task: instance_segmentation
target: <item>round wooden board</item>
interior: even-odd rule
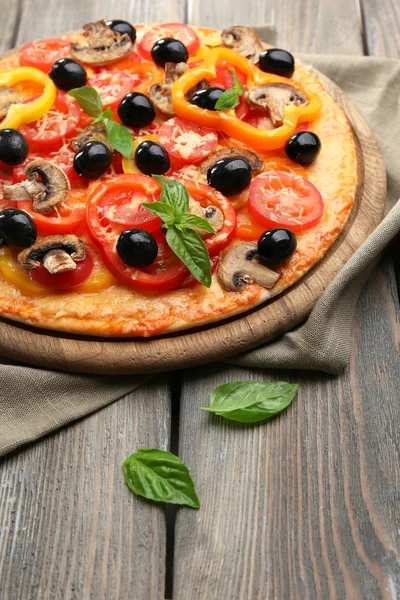
[[[152,373],[199,365],[238,354],[273,339],[297,325],[307,317],[318,299],[346,262],[380,222],[384,213],[386,196],[386,173],[383,159],[376,140],[368,124],[350,99],[329,79],[314,69],[314,73],[321,79],[325,88],[342,106],[352,126],[357,149],[359,183],[354,206],[344,229],[323,260],[313,268],[296,284],[279,296],[243,315],[201,329],[150,339],[106,339],[71,336],[37,329],[0,319],[0,356],[33,365],[65,371],[106,374]],[[16,50],[0,55],[1,59]]]

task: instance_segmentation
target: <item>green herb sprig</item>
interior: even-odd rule
[[[104,122],[106,129],[109,142],[112,147],[119,152],[126,158],[131,158],[133,150],[134,144],[133,136],[125,127],[113,120],[113,112],[109,106],[104,112],[103,105],[100,96],[95,88],[87,86],[73,89],[67,93],[75,98],[82,109],[86,113],[90,116],[95,118],[92,125],[99,123]]]
[[[234,108],[239,105],[240,101],[240,96],[243,96],[245,92],[242,85],[237,77],[235,70],[232,68],[227,70],[233,77],[234,82],[232,87],[224,91],[218,99],[215,105],[215,110],[230,110]]]
[[[214,234],[214,230],[207,220],[196,215],[188,214],[189,202],[189,195],[185,186],[179,181],[162,176],[152,175],[160,183],[162,189],[159,201],[141,204],[149,211],[161,218],[166,235],[167,244],[178,257],[188,268],[195,279],[207,287],[211,287],[211,264],[208,251],[201,237],[193,228],[201,229]]]

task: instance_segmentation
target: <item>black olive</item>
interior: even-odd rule
[[[35,223],[31,216],[27,212],[13,208],[8,208],[0,211],[0,237],[7,243],[23,247],[29,247],[36,241],[37,231]]]
[[[208,169],[207,176],[207,183],[219,191],[226,196],[231,196],[239,193],[245,189],[250,184],[252,177],[252,170],[248,162],[241,158],[225,158],[218,161]]]
[[[106,145],[98,141],[91,141],[82,146],[75,156],[73,165],[75,170],[80,176],[91,179],[97,178],[104,174],[106,170],[110,167],[112,159],[112,153]]]
[[[260,53],[259,64],[259,68],[263,71],[279,75],[283,77],[291,78],[295,68],[295,60],[292,54],[284,50],[272,48]]]
[[[152,123],[156,116],[156,112],[152,101],[145,95],[138,92],[130,92],[122,99],[118,107],[118,114],[122,122],[126,125],[137,128],[146,127]]]
[[[297,246],[297,240],[295,234],[290,230],[283,228],[275,228],[262,234],[258,241],[258,246],[257,251],[262,263],[268,266],[271,265],[275,265],[289,258],[294,252]]]
[[[56,87],[66,92],[70,91],[72,89],[85,86],[87,81],[87,74],[85,69],[76,61],[70,58],[61,58],[54,63],[49,75]]]
[[[117,252],[122,261],[128,265],[133,267],[142,268],[151,265],[157,257],[158,247],[154,237],[147,231],[140,229],[127,229],[122,232],[117,243]]]
[[[205,109],[212,110],[216,110],[215,105],[217,101],[224,91],[224,90],[218,87],[211,87],[206,89],[200,90],[194,93],[191,100],[191,103]]]
[[[0,161],[1,161],[8,165],[13,166],[20,164],[25,160],[28,154],[28,144],[23,134],[17,130],[8,128],[6,129],[0,129]]]
[[[153,60],[159,67],[164,67],[166,62],[178,63],[187,61],[189,57],[188,51],[185,45],[180,41],[174,38],[161,38],[152,46],[151,55]]]
[[[110,20],[105,23],[109,27],[113,30],[121,34],[128,34],[132,42],[135,43],[136,39],[136,30],[129,22],[122,20]]]
[[[302,164],[311,164],[317,157],[321,148],[321,142],[318,136],[314,133],[306,131],[302,131],[297,133],[296,133],[290,137],[286,145],[285,150],[288,157],[292,160]]]
[[[135,153],[135,161],[136,165],[143,174],[150,175],[155,174],[160,175],[166,173],[170,167],[170,160],[167,152],[162,146],[155,142],[146,140],[139,144]]]

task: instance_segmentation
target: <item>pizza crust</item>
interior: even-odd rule
[[[312,129],[321,139],[322,148],[317,161],[307,167],[308,178],[319,190],[324,200],[325,208],[321,221],[313,228],[297,235],[297,250],[281,271],[281,277],[272,290],[266,290],[257,285],[250,285],[240,293],[227,292],[219,284],[214,273],[211,289],[201,286],[188,290],[176,290],[158,295],[142,294],[118,284],[109,289],[97,294],[58,293],[43,297],[28,297],[0,278],[0,303],[2,316],[37,327],[72,333],[100,336],[136,336],[147,337],[200,326],[245,312],[282,292],[297,281],[325,255],[343,228],[354,204],[357,185],[357,168],[356,149],[350,126],[342,108],[335,102],[312,71],[311,67],[297,63],[293,78],[305,89],[318,94],[322,101],[321,115],[313,122]],[[218,34],[212,31],[195,28],[200,36],[215,41]],[[14,56],[0,64],[0,70],[17,66],[19,60]]]

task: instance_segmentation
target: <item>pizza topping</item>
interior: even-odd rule
[[[221,210],[215,206],[211,205],[206,207],[202,207],[200,203],[195,200],[191,197],[189,197],[189,205],[188,212],[193,215],[196,215],[206,220],[215,232],[217,232],[221,230],[224,224],[224,216]],[[194,228],[201,236],[208,235],[209,231],[202,230],[195,227]]]
[[[182,74],[183,75],[189,68],[186,62],[177,62],[179,63],[171,62],[166,62],[165,64],[164,83],[168,85],[176,82]]]
[[[54,163],[41,158],[37,158],[29,163],[25,169],[25,173],[27,180],[20,183],[9,186],[4,186],[3,191],[5,198],[18,201],[25,200],[33,200],[33,210],[39,213],[45,214],[54,210],[56,206],[68,200],[70,192],[70,183],[68,178],[64,171]]]
[[[207,174],[208,170],[218,161],[225,158],[239,158],[246,161],[250,165],[253,174],[260,174],[263,170],[263,160],[253,151],[243,148],[227,147],[229,148],[223,148],[213,153],[200,164],[200,173]]]
[[[10,106],[15,104],[19,104],[20,102],[18,91],[12,88],[3,85],[0,89],[0,120],[6,116]]]
[[[141,143],[138,146],[135,153],[135,161],[136,165],[141,172],[147,175],[161,175],[167,172],[170,168],[170,160],[167,152],[161,145],[153,141],[146,140]]]
[[[294,252],[297,246],[297,242],[295,234],[288,229],[282,228],[275,228],[262,234],[258,241],[257,247],[258,255],[263,265],[276,265],[288,259]]]
[[[128,55],[132,47],[132,41],[127,33],[122,34],[114,30],[107,26],[103,19],[96,22],[84,25],[83,30],[83,36],[79,40],[71,42],[71,55],[77,60],[92,66],[106,66],[114,63]]]
[[[292,54],[284,50],[275,48],[271,48],[260,53],[258,66],[262,71],[275,74],[284,77],[291,78],[295,68],[295,60]]]
[[[128,35],[134,45],[136,38],[136,29],[129,22],[122,20],[110,20],[106,22],[107,27],[111,28],[113,31],[117,32],[122,35]]]
[[[0,238],[4,242],[18,246],[27,247],[31,246],[36,240],[37,232],[35,223],[31,216],[24,211],[13,208],[7,208],[0,212]]]
[[[171,92],[173,83],[185,72],[189,69],[188,65],[184,62],[174,63],[170,61],[165,64],[164,83],[156,83],[151,86],[149,90],[149,96],[156,108],[164,114],[170,115],[174,115]]]
[[[279,274],[262,265],[259,261],[259,257],[257,251],[257,245],[252,243],[245,243],[234,247],[224,256],[218,268],[217,274],[219,280],[223,287],[229,291],[236,292],[240,292],[249,284],[255,283],[265,288],[270,289],[276,284],[280,276]]]
[[[244,56],[252,63],[258,63],[260,52],[264,51],[264,45],[255,31],[250,28],[242,26],[233,26],[223,30],[221,34],[221,39],[224,46],[232,49]]]
[[[215,148],[218,142],[218,136],[216,132],[203,128],[199,127],[194,124],[186,122],[178,118],[172,118],[165,122],[161,127],[158,133],[160,142],[165,148],[171,157],[175,159],[177,163],[181,164],[194,163],[199,162],[210,154]]]
[[[216,107],[217,103],[220,98],[224,93],[224,90],[219,87],[211,87],[194,92],[192,96],[190,102],[195,105],[201,108],[213,111],[219,110]]]
[[[275,127],[283,125],[285,107],[290,105],[295,106],[306,106],[309,102],[308,98],[302,91],[291,85],[283,83],[275,83],[271,84],[264,84],[251,89],[246,95],[248,102],[254,106],[268,110],[271,119]]]
[[[26,158],[28,154],[28,144],[24,135],[16,129],[6,128],[8,129],[0,129],[0,160],[6,164],[11,166],[15,166],[22,163]]]
[[[70,58],[61,58],[54,63],[48,76],[53,80],[57,88],[67,92],[72,89],[81,87],[86,85],[87,77],[86,70],[76,61]]]
[[[43,238],[18,254],[18,260],[21,265],[28,270],[33,270],[40,267],[42,261],[46,270],[52,274],[75,270],[77,266],[75,262],[84,260],[86,255],[84,243],[77,236],[70,234],[66,235],[54,235]]]
[[[238,194],[248,187],[252,178],[252,170],[250,164],[243,158],[237,157],[220,159],[209,168],[207,174],[207,183],[219,191],[226,196],[230,196]]]
[[[158,66],[163,67],[169,62],[174,63],[179,63],[183,62],[186,63],[189,57],[188,51],[185,45],[180,40],[170,37],[165,37],[156,41],[151,50],[151,56],[153,60]]]
[[[128,229],[123,231],[119,237],[116,248],[119,256],[124,263],[132,267],[143,268],[151,265],[156,259],[158,252],[158,246],[153,236],[146,230],[133,228],[135,229]]]
[[[317,157],[321,149],[321,142],[316,133],[305,131],[301,131],[294,134],[288,141],[285,148],[286,153],[290,159],[299,163],[307,165],[313,162]]]
[[[75,156],[74,161],[74,170],[81,176],[90,179],[96,179],[104,174],[110,166],[112,161],[112,153],[107,145],[98,141],[90,141],[82,146]]]
[[[137,128],[141,128],[149,126],[154,120],[156,116],[156,112],[152,101],[144,94],[137,92],[130,92],[123,98],[118,107],[118,115],[123,123],[126,125]]]
[[[103,122],[89,125],[81,130],[79,134],[71,140],[71,146],[73,150],[78,151],[86,144],[93,141],[101,142],[108,147],[111,152],[114,150],[109,142],[105,123]]]
[[[146,60],[152,60],[151,52],[155,43],[162,38],[173,38],[182,42],[190,55],[195,54],[200,47],[201,43],[199,38],[194,29],[187,25],[180,23],[164,23],[150,28],[144,35],[140,41],[139,46],[139,52]]]

